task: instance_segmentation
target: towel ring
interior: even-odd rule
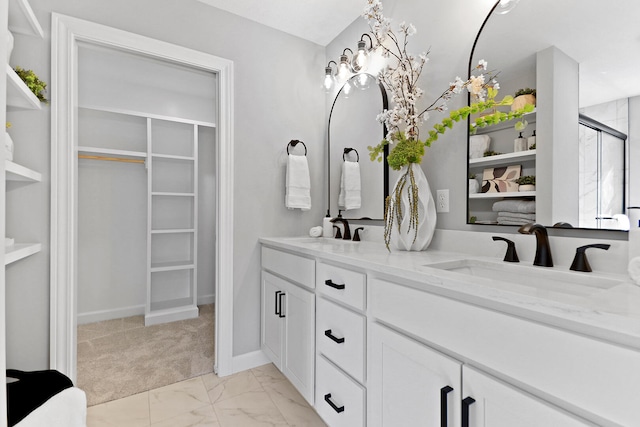
[[[357,159],[356,157],[356,162],[359,162],[359,154],[357,150],[353,148],[344,148],[343,157],[343,161],[347,160],[345,156],[350,152],[353,151],[356,153]]]
[[[289,147],[291,146],[295,147],[298,143],[300,143],[304,146],[305,152],[304,154],[306,157],[307,153],[307,148],[303,141],[296,140],[291,140],[287,146],[287,153],[289,156]]]

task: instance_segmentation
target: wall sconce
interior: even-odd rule
[[[361,89],[366,89],[370,84],[372,79],[370,75],[364,74],[368,65],[370,52],[373,47],[372,37],[365,33],[361,37],[357,44],[357,52],[355,53],[349,48],[345,48],[339,59],[339,64],[334,61],[330,61],[325,68],[325,76],[323,86],[327,92],[331,91],[335,84],[339,82],[341,83],[346,81],[354,74],[358,74],[360,77],[354,81],[354,86]],[[334,75],[331,66],[332,63],[336,65],[336,71]],[[369,41],[369,47],[367,47],[367,42],[365,36]]]
[[[496,7],[496,13],[501,14],[505,14],[509,12],[514,9],[520,0],[500,0],[498,5]]]

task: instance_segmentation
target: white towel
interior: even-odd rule
[[[338,206],[344,210],[359,209],[361,206],[361,182],[359,164],[358,162],[343,161],[342,172],[338,202]]]
[[[287,161],[285,197],[285,206],[290,209],[298,208],[304,211],[311,209],[310,184],[310,175],[306,156],[290,155]]]
[[[536,218],[536,217],[535,213],[523,213],[504,211],[500,211],[502,212],[498,212],[498,218],[503,217],[501,218],[505,218],[520,219],[529,220],[529,222],[534,222]]]
[[[515,200],[506,200],[498,201],[493,204],[492,209],[495,212],[503,212],[501,211],[524,213],[535,213],[536,209],[535,200]]]

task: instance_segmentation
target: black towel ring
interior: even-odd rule
[[[359,162],[359,154],[357,150],[353,148],[344,148],[343,157],[343,161],[347,160],[345,156],[350,152],[353,151],[356,153],[357,159],[356,157],[356,162]]]
[[[307,153],[307,148],[303,141],[296,140],[291,140],[287,146],[287,153],[289,156],[289,147],[291,146],[295,147],[298,143],[300,143],[304,146],[305,152],[304,154],[306,157]]]

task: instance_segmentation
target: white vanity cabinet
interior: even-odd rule
[[[262,252],[262,306],[261,347],[270,360],[277,366],[309,403],[313,405],[314,397],[315,323],[315,294],[303,286],[313,287],[315,274],[315,262],[309,259],[263,247]],[[294,282],[292,278],[300,280]]]
[[[379,324],[372,324],[370,336],[369,379],[368,388],[368,427],[397,426],[416,426],[435,427],[460,425],[461,370],[463,366],[460,362]]]

